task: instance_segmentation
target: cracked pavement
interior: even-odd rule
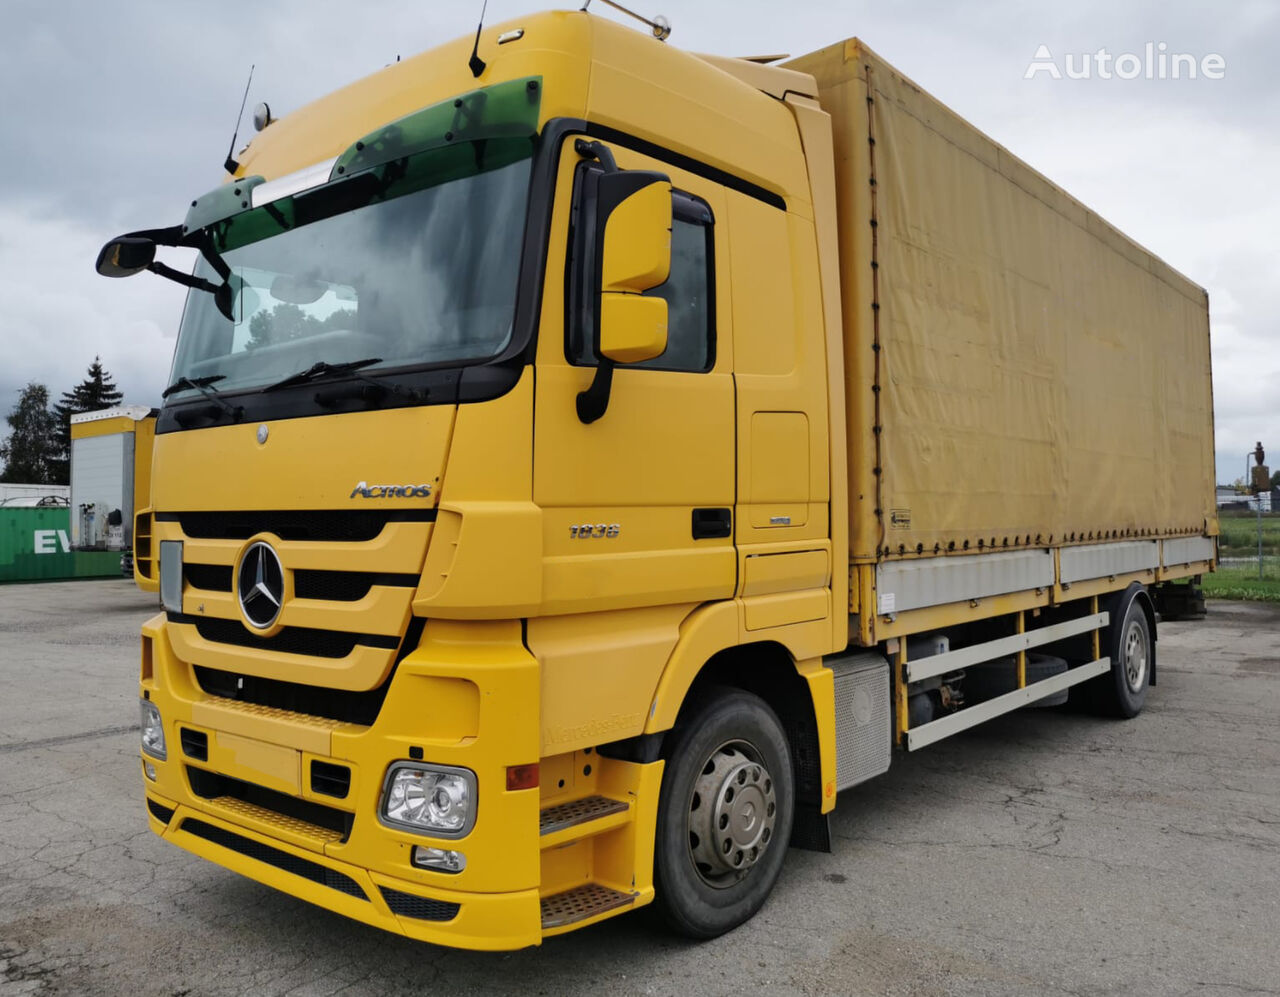
[[[486,954],[436,949],[381,932],[273,891],[158,841],[146,828],[138,760],[136,686],[139,624],[155,610],[154,597],[115,580],[0,587],[0,995],[289,995],[461,993],[584,994],[829,994],[924,995],[1280,994],[1280,607],[1211,602],[1208,620],[1160,625],[1159,682],[1136,721],[1103,720],[1068,709],[1023,711],[911,755],[896,754],[890,773],[844,795],[833,820],[833,854],[792,851],[775,895],[756,919],[724,938],[697,945],[668,936],[647,912],[630,914],[520,953]]]

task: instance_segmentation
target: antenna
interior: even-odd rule
[[[245,108],[255,66],[252,64],[233,133],[233,137],[230,144],[224,167],[227,173],[234,176],[240,165],[233,157],[235,146],[238,136],[238,130]]]
[[[614,0],[601,0],[611,7],[649,26],[655,38],[661,41],[665,41],[669,38],[672,29],[669,20],[661,15],[657,15],[651,20],[623,6]],[[592,0],[585,0],[580,11],[586,11]]]
[[[478,46],[486,10],[487,10],[487,0],[483,0],[482,9],[473,47],[473,51],[469,60],[468,65],[474,76],[478,78],[484,71],[488,65],[478,56]]]

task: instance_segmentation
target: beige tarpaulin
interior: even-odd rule
[[[788,64],[817,78],[823,107],[833,116],[837,164],[850,418],[852,553],[861,557],[1050,545],[1124,537],[1216,533],[1208,313],[1204,291],[1138,246],[852,40]]]

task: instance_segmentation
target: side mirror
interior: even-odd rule
[[[592,384],[577,396],[577,413],[583,424],[597,421],[607,409],[614,365],[640,363],[660,356],[667,347],[667,303],[663,298],[643,296],[645,292],[667,281],[671,263],[672,190],[668,176],[648,171],[619,171],[614,168],[597,177],[595,193],[595,294],[593,344],[598,364]]]
[[[670,181],[659,174],[643,171],[609,173],[600,178],[597,196],[597,246],[601,246],[598,355],[620,364],[638,363],[660,356],[667,347],[667,302],[659,297],[644,297],[642,293],[667,281],[671,263],[672,194]]]
[[[133,275],[145,269],[155,260],[156,243],[150,238],[131,236],[121,236],[107,243],[99,253],[96,264],[96,271],[101,275],[109,277],[124,277]]]

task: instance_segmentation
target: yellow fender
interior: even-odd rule
[[[644,729],[645,734],[659,733],[671,729],[693,683],[707,662],[720,651],[739,646],[740,599],[704,605],[693,611],[681,626],[679,639],[658,682]],[[835,806],[835,726],[833,673],[823,665],[821,656],[796,661],[792,648],[788,649],[798,673],[807,683],[816,719],[822,787],[822,813],[829,812]]]

